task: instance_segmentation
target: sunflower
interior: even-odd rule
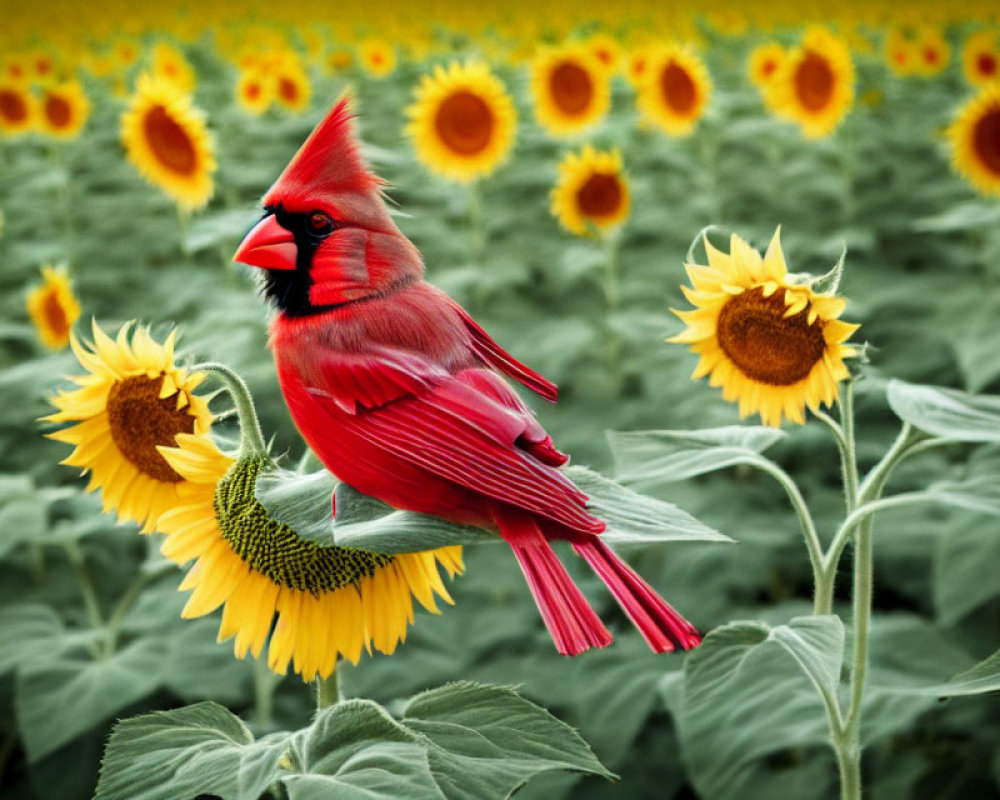
[[[152,60],[152,71],[154,75],[160,76],[175,85],[180,92],[189,93],[194,90],[196,82],[195,73],[181,52],[166,42],[158,42],[153,49]]]
[[[982,86],[997,80],[1000,75],[1000,49],[998,45],[996,31],[991,29],[984,29],[976,32],[969,36],[964,45],[962,51],[963,72],[967,80],[975,86]]]
[[[30,77],[31,69],[26,56],[16,53],[10,53],[4,58],[0,72],[0,81],[9,82],[22,85],[30,82]]]
[[[645,119],[672,136],[685,136],[690,134],[705,110],[712,87],[708,71],[701,59],[688,47],[670,44],[662,46],[653,51],[648,69],[638,85],[637,104]]]
[[[988,195],[1000,195],[1000,81],[986,86],[962,108],[947,133],[952,146],[952,160],[956,169],[963,175],[981,192]]]
[[[898,28],[891,28],[885,36],[885,54],[886,60],[892,72],[898,76],[903,77],[915,74],[919,68],[919,54],[916,42],[909,37],[906,32]]]
[[[204,115],[193,107],[189,96],[179,91],[174,84],[159,76],[141,75],[137,89],[121,121],[121,137],[129,158],[144,177],[161,188],[184,208],[193,209],[204,205],[213,192],[212,173],[216,167],[213,145],[206,130]]]
[[[600,121],[610,109],[610,82],[608,73],[586,45],[579,43],[570,43],[557,47],[543,47],[531,62],[531,90],[534,100],[535,114],[539,123],[554,135],[569,135],[578,133]]]
[[[244,111],[255,116],[263,114],[270,105],[274,97],[275,89],[274,76],[269,72],[257,68],[249,67],[241,69],[235,88],[235,94],[237,103]]]
[[[824,29],[813,27],[807,31],[800,46],[791,52],[775,85],[775,106],[783,116],[799,124],[807,138],[821,138],[831,133],[842,120],[850,108],[854,97],[854,68],[850,52],[843,41]]]
[[[648,73],[651,57],[650,48],[646,47],[630,50],[626,58],[625,75],[627,79],[633,86],[638,87],[643,81]]]
[[[939,29],[935,28],[926,28],[921,31],[916,41],[916,52],[917,56],[915,69],[918,75],[931,76],[941,73],[947,66],[950,59],[951,49],[947,41]]]
[[[481,62],[462,64],[454,61],[447,69],[437,65],[432,76],[424,75],[416,90],[414,103],[406,110],[410,120],[405,132],[413,139],[417,154],[422,163],[433,172],[463,182],[468,182],[491,173],[508,156],[514,141],[517,118],[514,104],[501,81]]]
[[[777,231],[763,257],[737,236],[732,237],[730,254],[722,253],[705,240],[709,266],[685,265],[693,287],[682,287],[694,310],[673,312],[688,326],[683,332],[667,341],[685,343],[701,358],[691,378],[696,379],[709,375],[712,386],[721,386],[725,400],[738,403],[741,418],[757,412],[765,425],[779,426],[783,417],[803,425],[805,407],[818,411],[820,404],[832,405],[838,383],[849,375],[843,359],[854,354],[853,348],[843,343],[860,327],[839,320],[847,301],[831,294],[816,294],[809,285],[790,282]]]
[[[587,144],[579,154],[569,153],[559,165],[559,179],[551,194],[551,211],[565,228],[572,233],[582,236],[588,234],[588,224],[603,234],[621,224],[628,216],[630,205],[629,187],[623,173],[622,157],[617,149],[607,152],[597,151]]]
[[[181,503],[161,517],[157,529],[167,535],[162,547],[163,554],[180,565],[197,558],[179,589],[193,591],[181,615],[187,618],[201,617],[224,604],[218,640],[235,637],[234,650],[236,657],[260,656],[269,635],[268,666],[283,675],[291,662],[304,681],[332,674],[339,656],[357,664],[363,648],[391,654],[406,635],[408,624],[414,620],[411,594],[428,610],[438,614],[434,594],[452,603],[439,573],[439,563],[452,576],[463,570],[460,546],[393,556],[337,546],[322,546],[299,537],[292,528],[275,520],[255,498],[254,485],[261,472],[274,468],[266,456],[240,457],[237,461],[220,451],[208,437],[179,434],[176,447],[159,447],[160,453],[184,481]]]
[[[39,128],[53,137],[68,139],[78,136],[89,116],[90,104],[79,82],[75,80],[50,86],[43,90],[39,105]]]
[[[26,85],[8,80],[0,80],[0,133],[7,135],[16,135],[32,129],[35,125],[37,114],[37,101],[34,95]]]
[[[606,33],[597,33],[588,38],[585,42],[597,61],[609,76],[616,74],[621,67],[623,59],[622,47],[616,38]]]
[[[155,341],[146,328],[123,325],[114,341],[93,322],[93,345],[87,348],[70,333],[71,348],[89,374],[73,378],[79,388],[59,393],[50,400],[59,411],[43,418],[54,423],[77,423],[48,434],[50,438],[76,446],[74,452],[61,463],[91,471],[88,492],[101,487],[105,510],[115,509],[120,519],[138,522],[148,532],[164,512],[178,504],[184,478],[157,452],[157,445],[175,445],[175,435],[183,433],[206,437],[211,423],[207,400],[193,393],[205,376],[199,372],[191,374],[173,363],[175,332],[162,344]]]
[[[335,74],[346,71],[352,67],[354,63],[354,56],[350,49],[343,47],[337,47],[330,51],[326,56],[324,60],[324,64],[327,72]]]
[[[32,80],[43,85],[56,79],[57,66],[56,61],[52,53],[46,49],[37,49],[30,53],[26,58],[30,71]]]
[[[747,64],[747,71],[751,83],[763,91],[772,84],[778,76],[786,57],[785,47],[779,42],[773,41],[758,45],[750,54]]]
[[[359,46],[358,58],[363,69],[370,75],[377,78],[382,78],[392,73],[396,68],[397,58],[395,49],[391,42],[378,38],[370,37],[361,42]]]
[[[303,112],[307,107],[311,96],[312,88],[307,73],[297,56],[283,54],[278,60],[273,72],[274,88],[274,98],[282,105],[295,112]]]
[[[41,270],[43,281],[42,285],[34,288],[28,294],[26,304],[27,311],[36,328],[40,339],[45,346],[54,349],[62,349],[69,343],[72,326],[79,317],[81,310],[64,269],[56,269],[50,266],[43,266]]]

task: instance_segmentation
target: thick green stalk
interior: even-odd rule
[[[236,407],[240,425],[241,444],[240,449],[241,457],[266,455],[267,449],[251,395],[245,382],[235,371],[220,363],[208,362],[195,365],[191,370],[195,372],[202,371],[213,373],[224,383]]]
[[[273,695],[277,680],[275,675],[267,665],[266,655],[262,655],[254,660],[253,680],[254,694],[254,702],[252,717],[254,724],[263,729],[269,728],[273,723]]]
[[[76,541],[71,539],[63,542],[62,546],[76,578],[80,590],[88,620],[92,628],[99,631],[104,625],[103,616],[100,607],[94,582],[86,565],[84,557]],[[111,654],[95,647],[95,655],[102,657]]]
[[[342,698],[340,694],[337,671],[336,670],[327,678],[317,678],[316,682],[317,692],[317,710],[321,710],[328,707],[339,703]]]

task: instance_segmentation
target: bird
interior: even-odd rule
[[[571,656],[612,643],[612,635],[572,579],[550,543],[564,539],[601,579],[654,653],[690,649],[700,643],[699,633],[600,538],[607,525],[587,510],[588,497],[559,469],[568,461],[506,379],[512,379],[551,403],[557,400],[557,386],[506,352],[457,302],[425,280],[421,253],[396,225],[385,202],[385,182],[369,171],[361,154],[349,95],[343,96],[319,122],[263,198],[263,215],[239,244],[232,261],[262,269],[261,293],[274,308],[267,341],[274,357],[279,385],[292,419],[308,446],[339,481],[397,508],[482,527],[499,534],[511,548],[558,653]]]

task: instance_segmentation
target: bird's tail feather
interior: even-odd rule
[[[700,634],[690,623],[681,616],[641,577],[597,536],[591,536],[587,542],[573,545],[574,549],[588,564],[607,586],[621,607],[642,635],[652,650],[657,653],[679,649],[686,650],[697,646],[701,640]]]
[[[612,642],[612,637],[556,556],[533,515],[516,509],[498,507],[494,513],[500,532],[511,547],[524,575],[542,617],[559,653],[566,655],[576,655],[592,647],[604,647]]]

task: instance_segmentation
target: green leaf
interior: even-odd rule
[[[163,666],[164,684],[181,698],[188,702],[211,698],[221,702],[237,703],[248,695],[248,687],[252,674],[252,665],[249,659],[235,659],[231,641],[217,642],[218,619],[213,616],[187,621],[170,638]]]
[[[913,493],[914,498],[923,498],[930,502],[994,516],[1000,515],[1000,476],[988,476],[984,475],[961,481],[938,481],[922,491]]]
[[[191,800],[204,795],[216,795],[226,800],[257,800],[277,778],[281,760],[289,750],[289,733],[272,734],[256,741],[244,724],[226,709],[214,702],[203,702],[179,709],[151,713],[120,722],[114,728],[106,748],[96,795],[101,800]]]
[[[29,761],[36,761],[111,716],[116,712],[150,694],[161,683],[161,668],[165,647],[161,641],[141,638],[106,659],[94,660],[84,655],[65,655],[43,661],[34,661],[23,664],[17,675],[15,704],[18,726],[24,741]]]
[[[952,625],[999,594],[1000,584],[996,579],[995,565],[1000,562],[1000,538],[995,520],[980,516],[963,515],[939,540],[933,562],[934,566],[933,582],[935,606],[942,624]]]
[[[62,622],[51,607],[40,603],[7,606],[0,610],[0,676],[19,665],[50,658],[58,648],[59,641],[64,629]]]
[[[953,696],[972,695],[1000,691],[1000,649],[986,659],[970,669],[955,676],[944,686],[940,696]]]
[[[259,475],[254,488],[255,496],[274,519],[290,526],[301,538],[323,545],[331,544],[333,494],[338,484],[336,478],[328,471],[324,469],[310,473],[302,474],[279,468],[263,472]]]
[[[908,383],[898,380],[890,380],[887,389],[887,399],[894,413],[901,419],[926,432],[949,440],[972,442],[1000,442],[1000,397],[974,395],[956,390]]]
[[[617,479],[630,484],[645,484],[684,480],[694,476],[740,464],[755,464],[763,460],[759,454],[786,436],[780,429],[760,426],[728,426],[694,431],[655,431],[611,432],[607,434],[615,463]]]
[[[797,760],[829,759],[829,753],[818,748],[828,743],[827,719],[817,687],[830,688],[841,658],[842,631],[833,617],[799,618],[773,629],[759,622],[735,622],[713,630],[686,659],[681,701],[677,718],[679,735],[691,778],[701,796],[717,798],[767,797],[781,779],[769,766],[768,759],[783,751],[813,748],[813,752],[799,753]],[[815,796],[822,796],[821,787],[815,787]]]
[[[2,558],[21,542],[39,539],[47,530],[47,503],[44,496],[36,490],[30,477],[18,475],[2,475],[0,479],[0,558]]]
[[[405,707],[403,721],[407,727],[422,734],[434,745],[429,754],[431,769],[449,800],[509,797],[535,775],[554,770],[578,771],[613,779],[613,775],[597,759],[578,733],[542,708],[521,697],[512,688],[460,682],[428,691],[413,698]]]
[[[732,542],[729,537],[705,525],[686,512],[670,503],[639,494],[584,467],[570,466],[563,471],[589,496],[588,508],[593,514],[606,522],[608,527],[602,538],[610,544],[649,544],[676,541],[703,541]]]

